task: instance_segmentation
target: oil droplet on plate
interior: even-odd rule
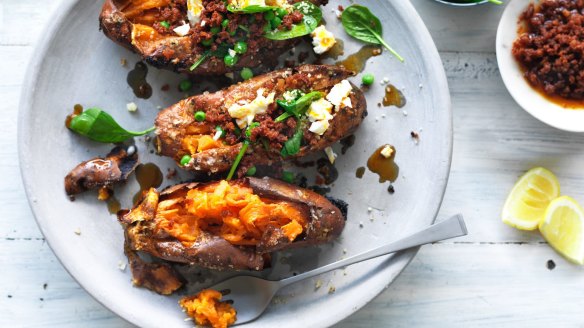
[[[366,61],[370,58],[381,54],[381,50],[378,46],[368,45],[364,45],[359,51],[355,53],[350,55],[345,59],[336,63],[335,64],[343,67],[354,72],[358,73],[363,71],[366,65]]]
[[[399,108],[402,108],[406,103],[406,99],[401,91],[397,89],[394,85],[389,84],[385,89],[385,94],[382,102],[383,106],[387,107],[390,106],[395,106]]]
[[[68,128],[70,128],[70,126],[72,119],[76,116],[80,115],[83,111],[83,106],[79,104],[75,104],[74,107],[72,114],[67,115],[65,122],[65,126]]]
[[[152,88],[150,84],[146,80],[148,69],[147,65],[143,62],[139,62],[135,64],[135,68],[128,73],[127,78],[127,82],[133,90],[136,97],[144,99],[149,99],[152,95]]]
[[[356,173],[356,177],[360,179],[362,178],[365,172],[365,167],[359,167],[358,169],[357,167]]]
[[[156,188],[161,185],[163,180],[163,176],[162,172],[159,167],[153,163],[139,164],[135,172],[136,179],[140,186],[140,190],[137,192],[133,198],[133,203],[135,204],[139,201],[142,196],[144,191],[147,191],[151,188]]]
[[[382,183],[387,181],[394,182],[397,178],[399,174],[399,168],[395,161],[396,151],[394,147],[390,146],[392,150],[391,155],[387,158],[382,155],[382,150],[388,145],[383,145],[375,150],[375,151],[370,157],[367,162],[367,166],[370,171],[379,175],[379,182]]]
[[[107,207],[110,214],[117,214],[121,209],[121,205],[118,199],[113,196],[111,196],[107,201]]]

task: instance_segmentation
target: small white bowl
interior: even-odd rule
[[[496,52],[499,69],[503,80],[506,87],[516,102],[526,111],[541,121],[558,129],[575,132],[584,132],[584,105],[579,109],[575,109],[565,108],[547,99],[542,95],[531,87],[525,79],[519,65],[513,56],[511,51],[514,42],[517,37],[518,23],[519,16],[527,7],[531,0],[512,0],[507,4],[498,26],[496,41]]]

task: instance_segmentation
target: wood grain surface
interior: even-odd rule
[[[562,192],[584,202],[584,172],[584,135],[563,132],[544,125],[519,108],[505,89],[498,71],[494,50],[496,27],[504,6],[485,5],[471,8],[453,8],[427,0],[411,0],[429,29],[440,51],[451,89],[454,115],[454,152],[451,176],[439,219],[459,212],[464,214],[470,232],[468,236],[452,241],[425,246],[397,280],[367,306],[343,321],[337,327],[376,327],[497,326],[507,327],[530,326],[584,326],[581,301],[584,288],[584,269],[566,262],[549,247],[538,234],[513,230],[500,222],[500,211],[506,195],[518,176],[531,167],[543,165],[556,173],[562,185]],[[0,127],[0,199],[2,218],[0,222],[0,327],[124,327],[130,325],[92,299],[66,272],[52,253],[38,229],[27,203],[21,181],[16,148],[16,130],[20,89],[28,62],[38,38],[43,38],[43,27],[59,3],[55,0],[0,0]],[[556,265],[552,271],[546,265],[551,259]]]

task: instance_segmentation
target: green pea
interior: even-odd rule
[[[193,85],[193,83],[189,80],[188,79],[186,80],[181,81],[179,85],[179,89],[183,92],[185,92],[191,89]]]
[[[211,28],[210,31],[210,32],[214,35],[221,31],[221,28],[217,26],[215,26]]]
[[[202,45],[208,47],[212,45],[213,44],[213,40],[211,37],[210,39],[206,39],[202,41],[201,42]]]
[[[168,29],[170,27],[170,23],[166,21],[162,21],[161,20],[160,25]]]
[[[370,73],[367,73],[362,76],[362,84],[366,85],[368,86],[373,84],[374,82],[374,75]]]
[[[272,29],[276,29],[278,27],[282,24],[282,19],[278,17],[275,17],[274,19],[270,21],[270,26],[271,24]]]
[[[258,169],[254,166],[253,166],[249,168],[246,173],[247,176],[254,176],[256,174],[257,170]]]
[[[242,78],[242,79],[247,80],[252,78],[253,77],[253,73],[251,69],[246,67],[247,68],[243,68],[240,74]]]
[[[286,9],[282,8],[277,8],[279,9],[276,9],[277,16],[281,18],[282,18],[288,14],[288,11]]]
[[[275,15],[274,11],[268,11],[264,13],[264,18],[266,21],[270,21],[274,19],[276,17],[276,13]]]
[[[236,41],[234,48],[235,52],[239,54],[244,54],[246,51],[247,53],[248,46],[246,42],[242,41],[238,41],[237,43]]]
[[[293,183],[295,179],[295,174],[292,172],[287,171],[283,171],[282,174],[282,180],[288,183]]]
[[[190,155],[185,155],[181,158],[180,163],[183,167],[184,166],[188,165],[192,158]]]
[[[229,24],[229,19],[224,19],[221,23],[221,25],[225,30]]]
[[[206,116],[205,112],[201,111],[197,111],[194,116],[195,120],[199,122],[201,122],[205,120]]]
[[[227,55],[224,57],[224,61],[225,65],[230,66],[234,66],[237,61],[237,57],[235,56]]]

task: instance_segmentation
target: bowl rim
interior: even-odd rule
[[[443,4],[449,5],[455,7],[470,7],[479,5],[484,4],[489,2],[488,0],[484,0],[476,2],[466,3],[459,3],[446,0],[433,0],[436,2]]]
[[[584,103],[581,109],[575,109],[565,108],[560,105],[553,102],[546,98],[531,86],[525,79],[521,68],[511,53],[512,46],[514,41],[517,37],[517,23],[519,15],[524,11],[528,4],[536,2],[533,0],[513,0],[508,3],[499,22],[496,38],[496,57],[500,73],[504,83],[508,91],[517,104],[530,114],[542,122],[558,129],[573,132],[584,132]]]

